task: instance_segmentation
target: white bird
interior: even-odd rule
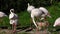
[[[40,16],[42,16],[41,20],[47,16],[50,18],[51,18],[50,14],[46,8],[42,7],[38,8],[44,13]]]
[[[53,24],[54,27],[59,26],[60,26],[60,17],[56,19],[54,25]]]
[[[31,17],[34,24],[37,28],[38,28],[36,23],[34,19],[34,17],[40,17],[42,13],[39,9],[40,8],[36,8],[28,3],[28,6],[27,11],[31,13]]]
[[[0,18],[7,16],[5,13],[0,11]]]
[[[14,9],[10,9],[10,13],[9,17],[10,21],[10,25],[11,23],[12,25],[13,32],[16,32],[16,26],[18,21],[18,17],[17,14],[14,13]]]
[[[31,16],[32,19],[35,26],[37,27],[37,25],[34,19],[34,17],[41,17],[40,21],[41,20],[45,19],[46,16],[50,17],[51,19],[51,17],[47,9],[43,7],[37,8],[36,8],[28,3],[27,11],[30,12]]]
[[[9,17],[10,21],[10,24],[14,24],[13,23],[17,24],[18,18],[17,14],[14,13],[14,9],[12,9],[11,8]]]
[[[7,16],[4,12],[0,11],[0,22],[4,22],[3,21],[3,17],[7,17]],[[2,23],[0,23],[0,24],[1,24]]]

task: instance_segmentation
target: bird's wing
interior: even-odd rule
[[[0,12],[0,17],[8,16],[4,13],[4,12]]]
[[[54,26],[53,24],[54,28],[56,25],[60,25],[60,18],[57,18],[55,21]]]
[[[48,13],[48,10],[46,8],[42,7],[39,8],[39,9],[46,14]]]
[[[9,17],[9,19],[12,19],[14,16],[14,14],[10,14]]]
[[[17,19],[18,17],[18,15],[16,14],[14,14],[14,18]]]

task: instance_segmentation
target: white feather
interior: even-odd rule
[[[12,19],[14,17],[14,13],[13,13],[9,15],[9,19]]]
[[[38,8],[36,8],[33,6],[29,4],[28,5],[27,11],[30,12],[32,20],[35,26],[38,28],[36,23],[34,19],[34,17],[40,17],[42,13]]]
[[[10,16],[9,14],[10,24],[16,23],[14,24],[17,24],[18,18],[17,14],[16,14],[12,12],[11,11],[10,9]]]
[[[54,25],[53,24],[54,28],[56,26],[60,26],[60,17],[56,19]]]
[[[4,13],[4,12],[0,12],[0,17],[8,16]]]
[[[31,13],[33,15],[36,17],[41,16],[42,12],[37,8],[36,8],[32,10]]]
[[[46,16],[48,14],[48,10],[46,8],[42,7],[38,8],[45,13]]]
[[[27,11],[30,12],[32,20],[35,26],[37,27],[37,25],[34,19],[34,17],[42,17],[41,20],[45,18],[44,17],[48,14],[48,10],[45,8],[44,7],[36,8],[28,3],[28,6]],[[44,15],[43,13],[44,11]]]

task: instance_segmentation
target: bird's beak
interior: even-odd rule
[[[29,6],[30,6],[29,2],[28,5]]]
[[[53,18],[51,16],[48,17]]]
[[[53,25],[54,28],[56,25]]]
[[[49,15],[48,16],[49,18],[53,18]]]

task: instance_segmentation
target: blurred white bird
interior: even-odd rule
[[[44,13],[40,16],[42,16],[41,20],[47,16],[50,18],[51,18],[50,14],[46,8],[42,7],[38,8]]]
[[[36,8],[28,3],[28,6],[27,11],[31,13],[31,17],[34,24],[37,28],[38,28],[36,23],[34,19],[34,17],[40,17],[42,13],[39,9],[40,8]]]
[[[5,13],[0,11],[0,18],[7,16]]]
[[[1,23],[0,24],[4,23],[3,22],[3,18],[8,16],[4,13],[5,12],[0,11],[0,21]]]
[[[60,17],[56,19],[54,25],[53,24],[54,27],[59,26],[60,26]]]
[[[10,21],[10,24],[17,23],[18,19],[18,18],[17,14],[14,13],[14,9],[12,9],[11,8],[9,17]]]
[[[40,21],[41,20],[42,20],[46,18],[46,16],[50,17],[51,19],[51,17],[47,9],[43,7],[37,8],[36,8],[28,3],[27,11],[31,14],[31,17],[35,26],[37,27],[37,25],[34,19],[34,17],[41,17]]]
[[[16,26],[18,21],[18,17],[17,14],[14,13],[14,9],[10,9],[10,13],[9,17],[10,21],[10,25],[11,23],[12,25],[13,32],[16,32]]]

